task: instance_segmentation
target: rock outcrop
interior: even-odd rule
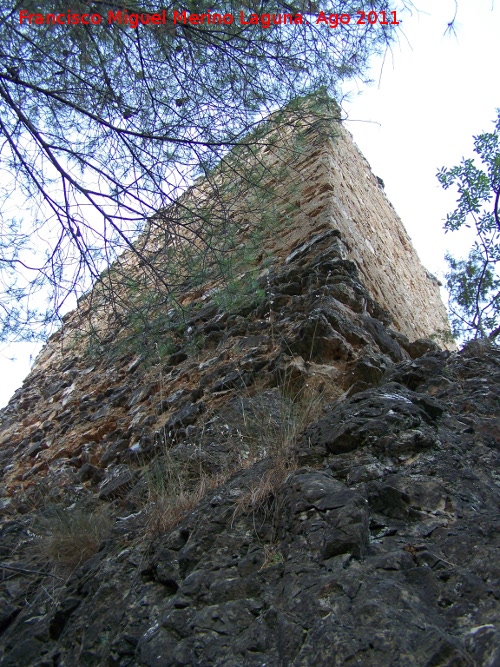
[[[271,667],[341,666],[494,667],[500,663],[498,505],[500,351],[493,345],[473,342],[460,352],[442,350],[427,336],[446,325],[436,286],[427,277],[379,186],[342,129],[333,141],[313,132],[294,166],[299,205],[289,212],[284,224],[262,241],[262,254],[253,260],[251,289],[229,295],[215,282],[183,286],[182,308],[148,313],[155,323],[155,338],[125,336],[135,321],[113,328],[108,320],[96,339],[77,336],[91,293],[46,346],[29,377],[1,415],[0,666],[97,665]],[[280,156],[269,152],[266,171]],[[193,197],[207,186],[200,184],[185,197]],[[270,247],[268,266],[259,264]],[[166,322],[164,334],[155,321]]]

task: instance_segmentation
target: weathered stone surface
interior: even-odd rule
[[[285,532],[292,535],[291,544],[285,552],[288,556],[296,550],[302,553],[308,553],[311,559],[322,561],[338,555],[348,553],[356,557],[363,557],[368,549],[369,535],[369,525],[368,505],[365,497],[351,490],[342,483],[334,479],[332,473],[309,471],[297,472],[287,483],[287,493],[284,501],[286,514],[290,523],[284,527]]]
[[[198,417],[205,409],[205,404],[201,402],[196,404],[188,403],[183,406],[183,407],[173,414],[166,424],[167,431],[175,431],[175,430],[195,423]]]
[[[4,597],[0,597],[0,632],[2,632],[10,623],[21,610],[21,608],[17,607],[12,604]]]
[[[367,446],[388,454],[404,453],[439,445],[435,433],[435,421],[442,413],[444,409],[439,402],[427,396],[416,394],[395,383],[384,384],[380,390],[369,390],[358,394],[334,409],[331,414],[306,431],[305,437],[312,447],[323,447],[333,454],[339,454]]]
[[[60,604],[46,616],[37,605],[20,611],[13,585],[4,596],[6,613],[2,641],[2,665],[43,665],[57,658],[61,665],[76,664],[84,653],[88,664],[149,665],[277,666],[385,665],[462,665],[495,667],[499,658],[498,504],[500,495],[494,481],[499,462],[498,440],[478,428],[499,406],[500,352],[492,346],[477,353],[430,355],[389,367],[388,381],[340,401],[296,440],[296,448],[321,450],[320,468],[303,467],[294,471],[257,506],[237,511],[235,504],[246,490],[261,482],[273,462],[269,458],[239,472],[219,488],[208,491],[198,507],[176,527],[146,544],[135,538],[117,554],[112,542],[60,585]],[[221,425],[261,416],[263,407],[279,403],[276,389],[256,399],[234,399],[221,415]],[[332,433],[344,437],[347,428],[356,445],[338,454],[331,452]],[[420,377],[418,392],[393,381],[394,377],[406,377],[409,368]],[[6,545],[24,533],[21,523],[3,530]],[[429,434],[429,442],[413,436],[416,430]],[[428,369],[425,379],[419,375],[420,367]],[[10,546],[2,558],[10,558]],[[132,531],[140,531],[140,520]]]
[[[99,498],[102,500],[106,500],[125,495],[127,491],[130,489],[135,477],[133,473],[129,467],[125,465],[118,465],[113,468],[109,474],[100,485],[99,490]]]
[[[94,357],[77,343],[70,351],[65,336],[78,330],[78,312],[66,319],[64,328],[50,340],[25,383],[1,415],[0,436],[0,665],[45,667],[158,665],[214,667],[475,666],[495,667],[499,661],[499,614],[500,594],[498,493],[500,355],[497,347],[483,343],[470,344],[461,353],[441,351],[426,337],[445,324],[435,285],[428,280],[383,193],[343,131],[339,134],[337,154],[323,137],[297,158],[302,165],[290,217],[279,233],[265,241],[270,260],[257,279],[260,294],[225,310],[216,298],[218,285],[187,287],[180,309],[167,313],[169,338],[138,342],[154,347],[153,361],[136,351],[115,349],[115,331],[104,336]],[[79,510],[65,515],[91,517],[79,529],[55,522],[45,532],[51,539],[70,536],[76,550],[95,540],[87,561],[63,569],[56,541],[42,542],[39,528],[65,508]],[[92,532],[103,512],[113,528],[101,540]],[[352,183],[361,177],[363,199]],[[282,192],[284,217],[289,194]]]

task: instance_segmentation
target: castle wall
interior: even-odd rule
[[[283,111],[277,122],[255,139],[248,140],[246,150],[231,152],[220,168],[216,168],[209,178],[201,179],[180,198],[178,209],[196,211],[202,209],[223,211],[223,218],[238,230],[237,244],[243,245],[263,216],[268,220],[261,243],[262,253],[254,262],[254,270],[270,271],[258,264],[264,257],[271,261],[271,270],[278,270],[286,264],[286,258],[299,246],[312,237],[328,230],[339,230],[347,253],[345,258],[354,261],[360,273],[360,279],[368,292],[390,315],[393,329],[413,340],[448,330],[446,310],[441,300],[438,285],[422,265],[402,223],[348,132],[320,104],[320,111],[310,112],[307,101],[283,119]],[[89,345],[88,328],[89,319],[105,345],[114,344],[121,333],[120,326],[106,314],[106,291],[98,295],[92,292],[81,300],[79,309],[66,316],[63,328],[49,340],[37,359],[32,374],[58,376],[69,355],[85,359]],[[160,212],[136,243],[143,255],[150,253],[165,265],[164,249],[169,237],[161,222],[175,217],[173,211]],[[209,281],[181,295],[180,303],[190,303],[199,299],[204,303],[219,285]],[[118,261],[124,276],[140,276],[143,269],[136,255],[128,250]],[[149,275],[142,275],[143,285],[148,285]],[[183,229],[184,238],[189,237],[189,229]]]
[[[327,162],[325,176],[331,188],[328,206],[329,225],[339,229],[350,248],[350,257],[357,265],[363,277],[363,281],[375,300],[388,310],[393,320],[393,328],[411,338],[426,337],[448,328],[446,309],[441,300],[438,283],[423,266],[401,221],[372,172],[368,163],[359,151],[348,132],[343,128],[336,142],[329,142],[322,157]]]
[[[447,313],[441,299],[438,282],[422,265],[402,222],[387,198],[382,187],[347,130],[338,122],[332,119],[327,123],[312,124],[305,131],[298,145],[293,146],[298,127],[292,125],[282,130],[282,135],[272,148],[252,156],[244,167],[250,172],[253,164],[266,165],[268,172],[263,177],[259,187],[264,191],[274,188],[274,214],[279,220],[279,238],[272,234],[268,240],[268,247],[278,260],[283,259],[296,246],[312,235],[326,229],[338,229],[349,249],[348,258],[355,262],[361,274],[363,282],[373,297],[392,316],[392,327],[412,340],[448,331]],[[203,184],[197,194],[203,193]]]

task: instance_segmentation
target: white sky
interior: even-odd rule
[[[353,94],[342,104],[350,119],[346,124],[375,173],[384,180],[386,193],[405,225],[423,262],[431,272],[441,277],[446,269],[443,257],[447,248],[457,255],[464,249],[464,240],[449,234],[445,236],[442,226],[445,215],[453,210],[456,197],[455,193],[442,191],[435,175],[440,166],[455,166],[463,156],[472,156],[472,136],[492,130],[496,107],[500,107],[500,77],[497,70],[500,60],[500,9],[494,6],[494,0],[459,0],[455,34],[444,34],[448,23],[454,15],[455,0],[414,0],[420,11],[405,19],[403,26],[405,36],[382,63],[374,63],[372,76],[376,81],[371,87],[358,90],[353,84],[345,87]],[[0,349],[0,407],[6,404],[27,373],[39,347],[25,342]]]
[[[493,121],[500,106],[500,7],[494,6],[494,0],[459,0],[455,34],[444,34],[448,23],[454,15],[455,0],[414,0],[421,11],[402,23],[405,36],[386,58],[384,64],[376,63],[372,70],[373,85],[358,92],[352,84],[345,89],[352,91],[351,101],[342,104],[351,120],[346,123],[358,146],[370,163],[373,171],[384,180],[386,194],[403,221],[423,262],[431,272],[442,275],[447,269],[443,257],[447,249],[457,256],[464,247],[464,238],[457,234],[444,234],[442,227],[445,216],[455,208],[456,192],[442,189],[435,174],[441,166],[451,167],[473,154],[473,136],[493,129]]]

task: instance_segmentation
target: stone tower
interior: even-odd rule
[[[0,414],[0,666],[9,667],[82,664],[153,667],[180,665],[334,667],[353,665],[407,665],[498,665],[497,489],[493,475],[498,468],[498,348],[476,342],[458,353],[440,349],[430,337],[448,329],[437,285],[421,265],[403,227],[375,177],[337,118],[336,105],[319,94],[294,102],[259,126],[169,207],[151,218],[133,248],[118,258],[47,343],[23,385]]]

